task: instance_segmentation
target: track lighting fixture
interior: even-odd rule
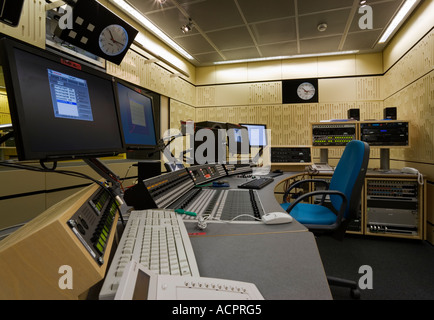
[[[184,34],[187,33],[192,30],[193,26],[194,26],[192,21],[193,20],[189,19],[189,23],[182,26],[181,25],[181,29]]]

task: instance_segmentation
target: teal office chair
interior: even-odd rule
[[[367,143],[357,140],[353,140],[347,144],[343,153],[334,171],[333,175],[329,184],[326,181],[318,179],[308,179],[296,182],[289,187],[285,192],[281,206],[295,219],[304,225],[312,232],[317,235],[325,233],[330,235],[339,240],[343,240],[348,225],[357,215],[361,199],[361,193],[369,160],[370,149]],[[292,190],[307,182],[322,183],[327,189],[303,194],[290,203],[287,200]],[[359,298],[360,293],[356,282],[346,280],[332,277],[327,277],[330,285],[349,287],[354,298]],[[321,195],[321,200],[319,204],[302,203],[303,200]],[[325,201],[327,194],[330,199],[330,205],[327,206]]]

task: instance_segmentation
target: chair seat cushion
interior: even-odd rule
[[[326,207],[320,205],[316,205],[304,203],[299,203],[291,210],[290,215],[295,219],[302,224],[326,225],[330,225],[336,222],[336,216],[331,210]],[[290,203],[282,203],[281,206],[285,211],[290,205]]]

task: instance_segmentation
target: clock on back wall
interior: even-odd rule
[[[310,79],[304,79],[282,80],[282,104],[305,103],[317,103],[319,94],[318,89],[318,79],[314,78]]]
[[[78,0],[73,7],[73,29],[62,29],[58,26],[55,32],[56,36],[72,45],[78,47],[109,61],[119,65],[138,32],[135,28],[103,6],[94,0]]]

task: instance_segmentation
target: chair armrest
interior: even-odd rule
[[[283,202],[287,202],[286,199],[288,196],[291,190],[305,183],[310,182],[318,183],[322,183],[326,186],[327,190],[329,188],[329,184],[327,181],[320,179],[308,179],[304,180],[301,180],[294,183],[290,185],[290,186],[285,192],[283,198]]]
[[[300,202],[306,198],[312,197],[318,195],[337,195],[341,197],[342,199],[342,203],[338,212],[333,206],[332,204],[331,209],[331,211],[337,216],[337,220],[339,223],[343,220],[347,204],[347,199],[344,193],[341,192],[336,190],[322,190],[318,191],[315,191],[304,194],[298,198],[287,208],[286,212],[290,214],[290,211]]]

